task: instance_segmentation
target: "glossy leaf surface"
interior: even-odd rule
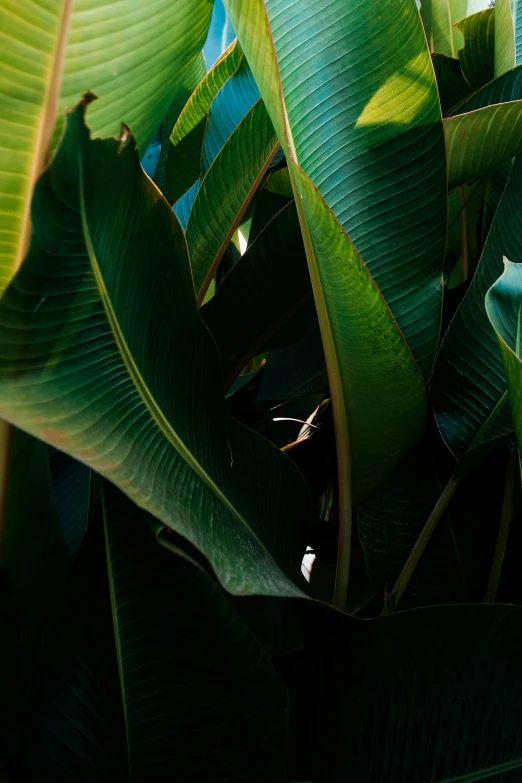
[[[76,103],[87,90],[93,91],[100,99],[90,114],[90,123],[95,133],[109,134],[118,133],[122,121],[132,128],[142,153],[146,148],[171,101],[172,82],[187,62],[196,57],[204,41],[211,13],[211,2],[207,0],[184,0],[174,3],[169,0],[154,0],[146,4],[123,0],[116,4],[97,0],[9,0],[0,11],[0,26],[2,30],[2,100],[0,172],[4,183],[0,200],[0,291],[4,288],[26,253],[30,231],[29,211],[32,188],[48,159],[49,147],[54,132],[54,145],[58,141],[65,109]]]
[[[296,192],[327,361],[340,442],[345,443],[348,428],[357,484],[362,492],[382,478],[418,434],[424,415],[423,383],[411,355],[426,373],[431,364],[439,327],[441,271],[445,217],[445,181],[440,113],[433,73],[415,4],[379,7],[378,15],[334,0],[325,5],[310,1],[296,23],[293,4],[285,0],[245,4],[228,0],[229,13],[287,157]],[[365,46],[369,61],[354,60],[350,52]],[[383,42],[391,35],[398,38],[392,57]],[[430,172],[430,195],[423,188],[421,171]],[[401,157],[401,176],[389,162]],[[372,389],[382,390],[377,411]],[[424,220],[419,221],[421,199],[425,200]],[[390,209],[396,209],[392,230],[389,220]],[[360,203],[354,195],[364,190],[365,197]],[[355,421],[350,406],[360,411]],[[385,347],[387,338],[395,348]],[[400,245],[400,258],[394,254]]]
[[[141,169],[132,138],[90,141],[81,105],[69,115],[67,133],[52,166],[40,180],[33,210],[34,229],[31,252],[0,306],[0,414],[88,464],[125,490],[135,501],[186,537],[208,556],[223,583],[233,592],[300,593],[288,576],[298,581],[307,522],[307,489],[296,471],[284,455],[225,416],[218,354],[197,312],[184,237],[171,209]],[[58,360],[48,362],[50,353]]]
[[[522,100],[489,106],[445,119],[444,126],[448,164],[448,189],[451,191],[504,161],[514,157],[522,151]]]

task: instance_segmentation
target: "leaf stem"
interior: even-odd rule
[[[332,332],[329,314],[323,291],[313,243],[305,215],[300,192],[290,168],[290,174],[310,275],[327,369],[331,398],[336,443],[339,515],[338,546],[333,605],[336,609],[344,610],[346,605],[349,575],[351,551],[352,518],[353,513],[352,500],[352,484],[350,442],[346,410],[335,345]]]
[[[401,571],[391,592],[386,599],[384,613],[389,614],[394,612],[404,593],[414,571],[438,523],[462,481],[463,475],[454,473],[446,485],[425,524]]]
[[[510,525],[513,517],[514,509],[514,494],[516,483],[518,456],[518,451],[514,451],[509,457],[507,462],[504,485],[504,492],[499,526],[494,554],[492,563],[484,601],[486,603],[494,603],[496,599],[507,543]]]

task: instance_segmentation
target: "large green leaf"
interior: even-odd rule
[[[64,109],[75,103],[87,89],[92,90],[100,99],[89,118],[93,132],[107,134],[118,132],[122,121],[132,128],[143,153],[170,104],[174,81],[189,61],[197,57],[205,38],[212,6],[211,0],[152,0],[147,4],[124,0],[117,3],[101,0],[7,0],[0,10],[0,28],[2,32],[1,144],[0,171],[3,183],[0,201],[0,290],[4,289],[25,254],[30,234],[29,206],[33,187],[48,158],[53,128],[55,143],[62,127]]]
[[[256,783],[283,780],[286,731],[287,694],[271,664],[219,588],[200,567],[159,547],[143,522],[143,513],[111,486],[107,485],[103,489],[108,568],[127,737],[130,779],[134,781],[166,780],[173,776],[187,782],[235,780]]]
[[[68,115],[67,132],[53,163],[38,183],[33,209],[34,228],[30,253],[0,304],[0,414],[93,467],[127,492],[136,502],[183,535],[207,555],[223,584],[234,593],[300,594],[290,579],[300,581],[300,562],[306,541],[308,493],[300,476],[285,455],[226,416],[218,354],[197,310],[184,235],[171,209],[141,169],[132,137],[91,141],[84,120],[84,104]]]
[[[186,235],[198,305],[201,304],[219,263],[254,194],[271,162],[279,146],[273,127],[263,103],[260,99],[239,124],[211,164],[202,181],[192,207],[186,229]]]
[[[298,704],[298,694],[291,690],[291,697],[297,704],[294,716],[298,760],[292,758],[294,777],[337,783],[404,783],[481,783],[485,781],[517,781],[522,771],[522,730],[518,716],[522,690],[520,659],[522,652],[522,609],[510,605],[436,607],[401,613],[368,622],[316,612],[307,622],[308,637],[304,659],[291,660],[288,669],[297,668],[300,682],[307,682],[306,702]]]
[[[184,107],[171,131],[168,150],[166,154],[166,172],[169,183],[169,192],[172,202],[177,201],[199,177],[201,166],[201,150],[210,106],[220,89],[237,70],[243,58],[240,47],[234,41],[199,84]]]
[[[499,76],[517,66],[522,64],[522,9],[517,0],[496,0],[495,7],[495,75]]]
[[[497,338],[504,367],[513,419],[519,447],[522,448],[522,368],[521,351],[522,329],[522,264],[513,262],[504,258],[504,271],[500,277],[488,291],[485,302],[486,312]]]
[[[470,448],[509,434],[513,428],[508,407],[505,377],[497,341],[485,311],[485,295],[502,272],[502,259],[504,255],[516,262],[522,261],[520,242],[522,191],[522,159],[520,155],[516,160],[509,180],[501,199],[484,247],[480,262],[470,287],[445,336],[436,365],[432,386],[432,398],[440,430],[447,444],[459,458]]]
[[[415,4],[377,6],[373,14],[367,5],[354,7],[338,0],[322,4],[310,1],[296,18],[295,5],[287,0],[258,0],[248,5],[228,0],[227,8],[285,152],[296,193],[325,348],[337,425],[341,487],[348,485],[348,430],[357,490],[360,495],[381,480],[420,433],[425,407],[423,384],[412,354],[424,372],[429,372],[439,329],[441,271],[445,228],[445,172],[439,104],[433,72]],[[354,49],[364,49],[368,56],[364,60],[352,58]],[[430,179],[429,195],[425,188],[426,176]]]
[[[264,348],[270,339],[312,296],[311,287],[295,204],[292,202],[272,219],[225,278],[212,300],[202,308],[201,315],[210,330],[220,352],[226,389],[251,359]]]
[[[451,191],[504,161],[522,152],[522,99],[505,103],[493,105],[444,119],[444,126],[448,165],[448,189]]]
[[[489,8],[460,20],[455,26],[462,32],[464,39],[464,47],[459,50],[458,54],[462,67],[463,74],[472,89],[477,89],[494,78],[495,39],[495,8]]]

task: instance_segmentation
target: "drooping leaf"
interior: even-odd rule
[[[57,144],[66,107],[76,103],[84,92],[91,89],[100,99],[88,118],[94,133],[118,133],[122,121],[132,128],[143,154],[169,106],[173,82],[184,65],[195,58],[205,39],[211,12],[211,0],[183,0],[173,3],[169,0],[138,4],[133,0],[122,0],[116,4],[89,0],[79,3],[68,0],[7,0],[0,11],[0,26],[2,30],[2,101],[0,170],[4,184],[0,198],[0,291],[4,289],[25,255],[30,233],[29,208],[33,187],[48,158],[51,137]]]
[[[486,313],[494,330],[499,346],[507,382],[507,387],[514,425],[519,447],[522,448],[522,311],[522,264],[513,262],[504,258],[504,272],[488,291],[485,300]]]
[[[462,72],[461,64],[459,60],[439,53],[433,53],[432,58],[440,99],[442,113],[444,117],[455,107],[463,101],[470,94],[471,89]]]
[[[422,430],[425,402],[422,380],[411,354],[426,373],[431,364],[439,329],[441,272],[445,229],[445,182],[439,102],[433,72],[415,4],[385,5],[372,13],[367,4],[355,7],[337,0],[322,4],[310,1],[305,12],[296,19],[294,4],[287,0],[257,0],[248,4],[227,0],[227,9],[279,137],[298,198],[298,205],[324,343],[337,426],[341,483],[347,485],[347,429],[350,439],[357,492],[362,495],[385,476]],[[367,52],[367,59],[354,61],[351,54],[356,47]],[[430,179],[430,196],[424,188],[425,175]],[[396,40],[392,54],[384,41]],[[400,176],[392,161],[400,158]],[[393,230],[388,216],[394,213]]]
[[[273,127],[263,102],[259,100],[240,123],[211,164],[200,185],[192,207],[186,229],[186,235],[198,305],[201,304],[219,263],[252,198],[279,146]]]
[[[466,17],[455,24],[456,28],[462,32],[464,39],[464,46],[458,52],[463,74],[472,89],[477,89],[493,79],[495,74],[494,68],[495,52],[495,8],[489,8]]]
[[[31,251],[0,305],[0,414],[93,467],[206,554],[226,588],[239,593],[300,594],[290,579],[300,580],[300,562],[305,543],[308,501],[305,483],[282,453],[225,416],[218,354],[197,310],[184,237],[173,212],[141,169],[132,138],[90,141],[82,104],[68,115],[67,132],[53,163],[39,181],[33,208],[33,233]]]
[[[128,748],[130,778],[134,781],[166,780],[173,772],[186,782],[234,780],[257,783],[268,780],[281,781],[283,777],[286,728],[287,694],[274,669],[220,589],[199,566],[158,546],[142,519],[143,513],[118,491],[106,483],[103,494],[108,566]]]
[[[445,336],[436,365],[432,386],[432,398],[439,428],[448,446],[458,457],[462,457],[470,448],[509,434],[513,428],[508,406],[505,377],[497,341],[485,311],[485,295],[502,272],[502,259],[504,255],[516,262],[522,261],[519,238],[521,229],[522,181],[522,160],[519,156],[516,160],[486,240],[480,262],[470,287]]]
[[[501,163],[514,157],[522,151],[522,99],[510,102],[489,106],[455,116],[446,118],[444,122],[448,167],[448,187],[450,191],[458,187]]]
[[[297,310],[311,299],[312,294],[304,249],[295,206],[292,202],[270,221],[225,278],[212,300],[202,308],[201,314],[213,337],[220,353],[226,389],[253,356],[261,352],[270,339]]]
[[[198,85],[189,99],[171,131],[170,142],[166,156],[166,173],[169,184],[169,193],[172,203],[176,201],[190,188],[200,175],[201,165],[201,151],[209,109],[213,100],[223,85],[237,70],[243,58],[241,50],[237,43],[233,42]]]

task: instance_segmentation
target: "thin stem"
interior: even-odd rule
[[[469,273],[469,254],[468,231],[466,200],[465,188],[461,187],[459,191],[459,197],[461,209],[460,217],[461,229],[462,262],[462,276],[464,281],[468,279]]]
[[[514,509],[514,491],[515,491],[518,462],[518,453],[516,450],[508,459],[505,477],[503,499],[500,520],[495,549],[490,573],[485,596],[485,603],[491,603],[495,602],[505,555],[510,525],[513,517]]]
[[[394,586],[385,603],[385,614],[389,614],[394,611],[402,597],[417,565],[439,521],[462,481],[463,476],[454,474],[445,487],[423,528],[400,573]]]

